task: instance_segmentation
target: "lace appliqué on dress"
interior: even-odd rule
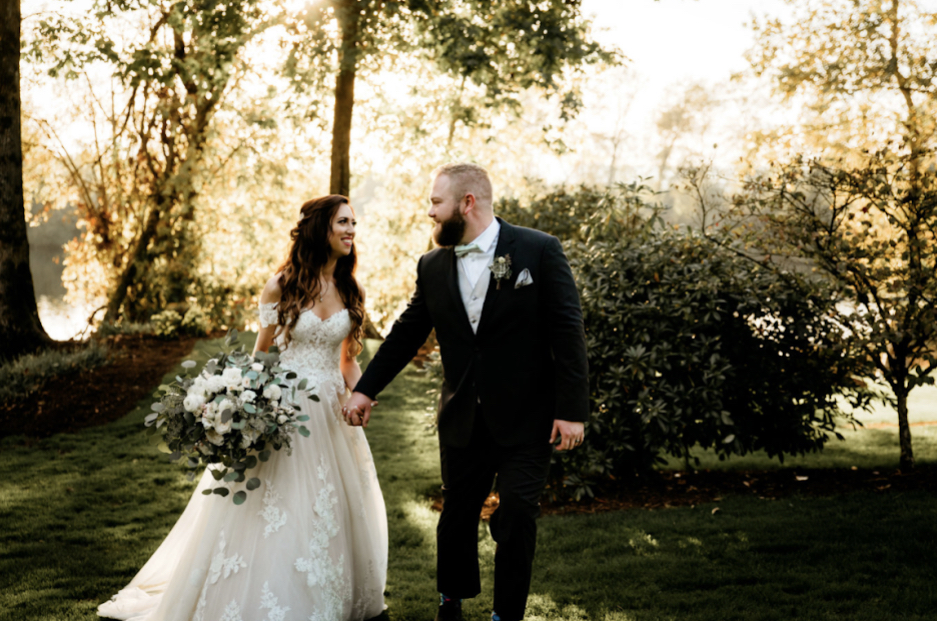
[[[334,509],[338,502],[333,484],[327,482],[330,469],[323,457],[317,470],[318,477],[324,484],[317,495],[314,510],[322,522],[322,527],[315,530],[308,544],[309,558],[296,558],[295,569],[306,574],[308,587],[320,587],[322,598],[322,606],[309,617],[309,621],[329,621],[342,617],[345,595],[350,589],[350,585],[346,585],[344,579],[344,553],[335,561],[329,555],[330,540],[337,536],[339,529]]]
[[[263,588],[261,597],[260,608],[269,610],[266,621],[284,621],[286,613],[291,609],[288,607],[280,607],[278,604],[278,599],[269,588],[269,582],[265,582]]]
[[[287,518],[285,511],[278,508],[276,504],[281,498],[279,494],[275,489],[269,478],[266,482],[266,488],[263,500],[264,508],[257,513],[265,520],[266,524],[264,532],[264,538],[268,537],[279,530],[282,526],[286,524]]]
[[[258,311],[260,324],[262,328],[265,328],[278,323],[277,303],[265,303],[259,305],[259,309]]]
[[[236,600],[232,600],[227,606],[224,611],[220,621],[243,621],[241,613],[240,607]]]
[[[235,554],[229,557],[225,557],[225,551],[226,543],[223,530],[219,537],[219,552],[213,557],[209,572],[209,583],[216,584],[220,577],[228,578],[231,573],[237,573],[240,568],[246,568],[247,564],[241,555]]]

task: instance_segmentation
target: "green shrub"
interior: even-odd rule
[[[153,328],[153,334],[160,338],[171,339],[179,335],[181,323],[183,318],[177,311],[169,309],[153,315],[149,318]]]
[[[26,397],[54,378],[103,365],[107,360],[107,347],[96,341],[89,341],[85,347],[76,351],[48,350],[22,356],[0,366],[0,402],[7,402]]]
[[[639,183],[631,183],[602,188],[583,186],[573,189],[561,187],[543,195],[530,198],[524,203],[515,198],[506,198],[499,200],[495,207],[495,213],[512,224],[536,229],[551,234],[566,242],[602,239],[616,239],[626,236],[632,237],[659,223],[658,216],[663,207],[647,202],[654,194],[649,188]]]
[[[168,309],[154,315],[150,319],[153,334],[160,338],[169,339],[184,335],[189,336],[204,336],[208,334],[210,327],[210,321],[208,316],[197,304],[191,304],[183,315],[172,309]]]
[[[207,335],[210,329],[209,316],[197,305],[191,305],[183,317],[180,323],[180,331],[187,335],[198,336],[203,336]]]
[[[581,494],[590,493],[589,484],[608,474],[618,475],[652,466],[663,452],[690,460],[693,447],[714,449],[721,458],[761,450],[782,460],[784,455],[819,451],[834,432],[835,420],[840,413],[838,396],[847,398],[855,407],[866,407],[872,395],[858,380],[867,362],[840,325],[829,317],[836,298],[825,284],[797,273],[769,271],[707,239],[691,234],[659,230],[642,239],[584,242],[570,246],[570,257],[581,293],[589,357],[592,417],[587,426],[587,449],[565,458],[566,484]]]
[[[117,323],[102,323],[97,329],[95,333],[98,337],[105,337],[117,335],[152,335],[154,330],[153,324],[149,323],[144,323],[124,321],[120,321]]]
[[[872,394],[857,380],[868,363],[846,331],[829,317],[837,296],[827,285],[802,273],[769,271],[709,239],[665,227],[659,217],[661,208],[646,202],[653,195],[639,183],[606,188],[560,189],[526,201],[502,200],[496,212],[510,222],[542,230],[563,239],[580,290],[590,366],[591,413],[584,445],[569,454],[555,456],[555,492],[580,497],[591,492],[592,483],[652,467],[665,454],[681,456],[690,462],[693,448],[714,449],[722,459],[760,449],[782,460],[784,455],[818,451],[835,432],[834,418],[840,414],[838,397],[845,397],[854,407],[866,407]]]

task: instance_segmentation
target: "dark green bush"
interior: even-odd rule
[[[59,377],[104,365],[107,361],[107,346],[93,339],[86,344],[72,349],[49,349],[19,357],[0,366],[0,403],[13,401],[27,397],[49,381]]]
[[[516,202],[502,204],[501,214],[509,221],[545,230],[564,239],[582,299],[590,367],[591,411],[584,447],[557,459],[555,473],[567,492],[580,496],[591,493],[592,483],[652,467],[664,453],[691,459],[693,448],[712,448],[723,458],[761,449],[776,457],[820,450],[835,431],[834,418],[840,414],[838,397],[845,397],[859,408],[867,404],[871,394],[857,380],[866,361],[830,313],[836,297],[827,285],[802,273],[768,270],[709,239],[664,227],[653,208],[643,203],[644,189],[633,184],[604,191],[586,187],[571,193],[561,190],[534,200],[525,208]]]

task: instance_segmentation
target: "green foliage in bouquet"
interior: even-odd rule
[[[247,492],[258,488],[262,482],[257,478],[247,478],[246,471],[269,459],[274,449],[291,452],[293,435],[297,431],[306,438],[311,434],[301,423],[309,420],[307,415],[301,415],[297,396],[304,393],[312,400],[318,401],[318,397],[307,390],[307,379],[296,382],[297,374],[280,366],[278,352],[274,346],[269,353],[259,352],[253,358],[238,344],[238,332],[232,328],[225,340],[226,349],[211,358],[194,378],[188,372],[196,365],[192,360],[182,363],[187,372],[170,384],[160,386],[155,396],[159,399],[151,407],[153,411],[145,419],[146,429],[160,450],[170,455],[170,460],[184,462],[191,481],[201,465],[209,465],[212,476],[222,484],[212,489],[203,490],[203,494],[230,495],[232,485],[245,482]],[[233,493],[234,504],[242,504],[246,498],[246,490]]]

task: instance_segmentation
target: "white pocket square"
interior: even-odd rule
[[[533,284],[533,280],[528,269],[524,268],[519,275],[515,283],[514,288],[517,289],[528,285]]]

